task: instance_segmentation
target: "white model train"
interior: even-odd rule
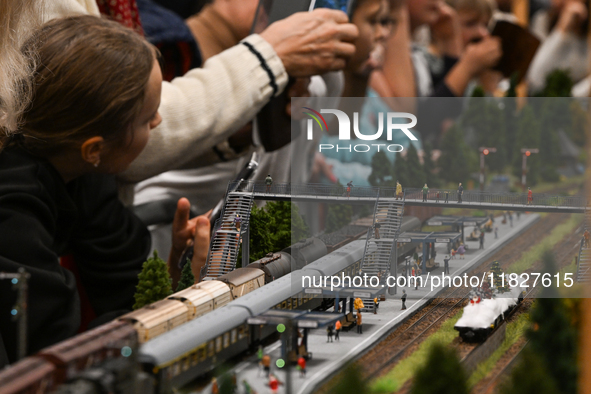
[[[459,333],[462,339],[467,342],[480,342],[485,340],[509,315],[522,300],[524,288],[516,287],[507,292],[503,293],[496,293],[493,298],[483,299],[478,296],[471,297],[469,303],[464,309],[462,317],[456,323],[454,327]]]

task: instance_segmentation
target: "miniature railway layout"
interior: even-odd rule
[[[368,381],[383,374],[395,366],[402,359],[413,352],[428,335],[436,331],[446,319],[452,316],[462,307],[469,290],[463,288],[445,289],[440,296],[445,298],[430,301],[403,322],[381,341],[377,343],[358,360],[359,364],[363,366],[364,376]],[[564,222],[568,218],[563,215],[549,215],[541,220],[539,224],[530,228],[476,267],[471,270],[470,274],[478,274],[485,271],[492,261],[499,260],[504,269],[519,259],[528,246],[535,243],[553,228]],[[519,340],[499,362],[495,370],[494,377],[490,378],[475,387],[475,393],[491,393],[498,379],[506,374],[514,363],[516,357],[523,347]],[[561,268],[570,264],[577,250],[579,242],[582,236],[583,226],[581,226],[554,247],[558,264]],[[517,316],[528,311],[531,305],[533,292],[539,290],[536,288],[529,291],[522,302],[516,307],[511,315],[511,320]],[[462,360],[478,348],[479,344],[465,343],[458,339],[453,344],[459,352]],[[410,380],[397,392],[406,393],[410,387]],[[330,381],[322,387],[321,392],[325,393],[332,382]],[[528,271],[538,268],[538,263]],[[455,293],[462,289],[464,294]],[[485,390],[480,387],[486,385]]]

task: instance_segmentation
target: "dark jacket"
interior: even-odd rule
[[[30,274],[28,290],[28,354],[32,353],[76,334],[80,324],[80,300],[74,275],[59,264],[59,256],[72,255],[90,303],[97,316],[131,308],[138,275],[150,249],[150,236],[145,225],[118,201],[115,178],[109,175],[85,175],[65,184],[60,175],[48,161],[34,157],[19,148],[7,148],[0,155],[0,271],[15,272],[23,265]],[[15,304],[17,294],[8,281],[0,281],[0,331],[10,362],[16,361],[16,323],[10,320],[10,311]]]

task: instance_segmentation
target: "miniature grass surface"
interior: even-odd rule
[[[390,393],[396,391],[405,384],[426,361],[430,349],[435,343],[450,344],[458,334],[453,327],[464,311],[460,311],[450,319],[444,322],[438,330],[421,343],[416,351],[401,361],[387,374],[375,380],[370,384],[371,392],[375,394]]]
[[[516,321],[507,324],[505,338],[502,344],[491,355],[488,359],[478,365],[475,371],[471,375],[468,380],[468,386],[472,388],[482,379],[486,377],[495,367],[500,358],[508,351],[510,347],[520,339],[524,334],[530,323],[528,313],[521,314]]]
[[[516,273],[520,274],[532,266],[536,261],[540,260],[543,253],[546,249],[550,249],[560,242],[561,242],[563,238],[574,231],[579,226],[583,219],[581,215],[571,214],[567,221],[555,227],[550,234],[539,241],[533,246],[527,250],[517,262],[516,262],[507,268],[506,273]]]

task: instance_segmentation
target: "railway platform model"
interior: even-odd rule
[[[327,342],[326,330],[311,330],[308,337],[308,346],[314,356],[306,364],[307,372],[305,378],[300,377],[296,369],[291,366],[292,382],[291,393],[298,394],[312,393],[328,379],[343,368],[346,363],[358,358],[419,309],[427,303],[429,299],[436,297],[444,288],[431,290],[430,282],[424,281],[425,285],[415,290],[414,284],[397,290],[397,294],[381,302],[377,314],[369,312],[362,313],[363,323],[363,333],[359,335],[355,329],[340,333],[340,341]],[[503,225],[498,217],[495,224],[498,229],[498,240],[491,232],[486,235],[483,249],[479,249],[479,242],[467,242],[468,249],[463,260],[458,256],[449,262],[449,275],[462,275],[473,267],[483,262],[518,235],[526,230],[540,219],[540,215],[531,213],[513,220],[513,228],[509,223]],[[255,356],[236,365],[230,371],[236,373],[237,382],[247,381],[257,393],[269,393],[268,381],[259,368],[258,361]],[[285,368],[278,368],[274,363],[280,358],[281,342],[277,342],[263,349],[265,353],[270,355],[272,360],[272,373],[276,375],[280,381],[286,382]],[[436,250],[439,267],[429,273],[430,277],[436,275],[441,276],[444,267],[443,260],[448,253],[444,244],[436,244]],[[407,293],[406,310],[401,310],[401,297],[403,288]],[[285,385],[279,387],[279,393],[287,393]],[[210,394],[211,388],[207,387],[201,392]],[[427,278],[427,274],[423,274],[423,279]]]

